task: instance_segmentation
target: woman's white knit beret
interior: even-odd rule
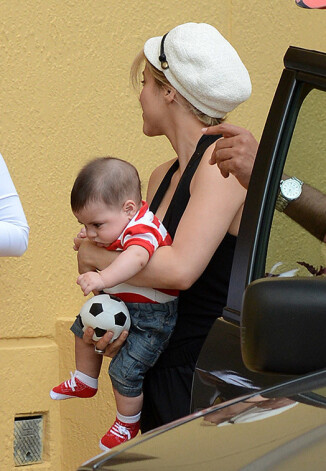
[[[146,41],[144,48],[144,53],[149,62],[156,68],[164,73],[167,79],[175,89],[195,107],[209,116],[220,118],[235,108],[241,103],[248,99],[251,93],[251,83],[248,71],[235,50],[216,28],[208,24],[202,23],[187,23],[178,26],[171,30],[163,37],[154,37]],[[165,55],[162,59],[162,50]]]

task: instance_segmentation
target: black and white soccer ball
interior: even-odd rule
[[[128,309],[124,302],[114,296],[104,293],[92,297],[83,305],[80,312],[80,316],[84,332],[87,327],[92,327],[94,330],[93,340],[97,341],[109,330],[114,333],[111,342],[120,336],[123,330],[129,330],[130,326],[130,317]]]

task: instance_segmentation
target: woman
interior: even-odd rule
[[[176,153],[176,158],[157,167],[149,180],[147,200],[151,209],[164,223],[173,239],[173,246],[159,248],[146,268],[129,282],[133,284],[166,289],[171,288],[180,289],[177,325],[167,349],[146,376],[144,386],[144,405],[142,413],[142,432],[179,418],[189,413],[192,378],[195,366],[201,347],[214,320],[221,315],[226,299],[234,248],[246,192],[233,175],[225,180],[217,167],[208,164],[216,139],[221,136],[203,136],[202,128],[220,123],[226,114],[250,96],[251,88],[249,75],[236,52],[214,27],[206,24],[187,23],[176,27],[164,36],[149,39],[145,44],[143,52],[136,59],[132,68],[132,76],[134,80],[145,62],[140,98],[143,114],[143,132],[148,136],[166,135]],[[78,256],[80,273],[91,269],[102,269],[110,263],[114,255],[96,247],[86,240],[80,244]],[[97,347],[111,357],[122,343],[124,337],[119,338],[112,346],[107,347],[110,333],[97,343]],[[90,343],[92,332],[86,332],[84,342]]]

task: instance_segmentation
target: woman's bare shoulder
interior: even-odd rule
[[[177,159],[172,159],[168,161],[167,161],[155,168],[151,175],[149,179],[146,201],[150,204],[154,195],[167,172],[171,166],[176,160]]]

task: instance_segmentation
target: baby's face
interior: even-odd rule
[[[119,209],[108,206],[103,202],[97,201],[94,202],[90,202],[83,208],[79,211],[74,213],[79,222],[84,225],[87,237],[99,246],[107,246],[114,242],[120,235],[130,220],[128,213],[122,208]]]

